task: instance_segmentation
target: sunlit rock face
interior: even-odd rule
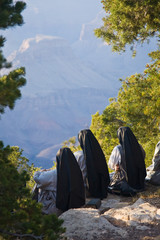
[[[124,201],[124,197],[119,197],[115,195],[111,195],[109,194],[108,198],[103,200],[100,209],[87,208],[71,209],[59,216],[59,218],[64,220],[63,226],[66,228],[66,233],[64,234],[68,240],[93,240],[95,239],[100,240],[113,239],[111,240],[130,239],[143,239],[143,238],[139,236],[147,236],[152,232],[153,226],[160,224],[160,209],[157,208],[141,199],[139,199],[133,204],[130,200]],[[149,237],[145,239],[150,239]]]
[[[25,95],[46,95],[56,90],[69,89],[86,88],[107,89],[108,93],[114,90],[111,79],[107,79],[103,77],[94,70],[92,70],[84,65],[74,54],[68,43],[63,39],[58,37],[46,36],[37,35],[36,37],[24,40],[18,51],[14,52],[8,59],[13,62],[13,68],[21,66],[25,66],[26,70],[27,84],[24,89],[23,87],[22,93]]]

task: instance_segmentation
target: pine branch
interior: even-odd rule
[[[36,236],[32,234],[23,234],[13,233],[5,231],[2,229],[0,229],[0,232],[4,234],[17,237],[21,239],[23,238],[27,238],[27,237],[31,239],[31,238],[37,240],[43,240],[43,236],[42,235],[40,236]]]

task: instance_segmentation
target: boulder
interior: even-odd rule
[[[104,240],[108,239],[112,240],[129,239],[142,239],[144,238],[139,238],[139,234],[143,236],[147,236],[145,234],[151,234],[154,226],[158,228],[160,224],[160,209],[154,206],[140,198],[134,203],[132,198],[128,198],[128,201],[124,198],[120,196],[114,195],[109,194],[107,198],[101,201],[101,205],[99,209],[89,208],[86,207],[77,209],[71,209],[68,211],[63,213],[59,218],[64,220],[63,227],[65,227],[66,231],[64,235],[68,240]],[[150,239],[155,239],[154,237]],[[89,201],[89,199],[86,200]]]

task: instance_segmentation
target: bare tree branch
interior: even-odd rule
[[[5,231],[2,229],[0,229],[0,232],[4,234],[14,236],[20,238],[18,239],[26,238],[27,238],[27,237],[31,239],[31,238],[34,239],[39,240],[43,240],[43,236],[42,235],[40,236],[36,236],[32,234],[23,234],[13,233]]]

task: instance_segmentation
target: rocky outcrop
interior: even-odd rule
[[[133,199],[128,198],[128,199],[114,195],[109,195],[107,199],[103,200],[100,209],[86,208],[72,209],[62,214],[59,218],[64,220],[63,226],[66,227],[66,231],[65,236],[69,240],[91,240],[96,239],[101,240],[108,239],[112,240],[125,239],[158,239],[160,223],[160,209],[154,206],[140,198],[133,203]]]

